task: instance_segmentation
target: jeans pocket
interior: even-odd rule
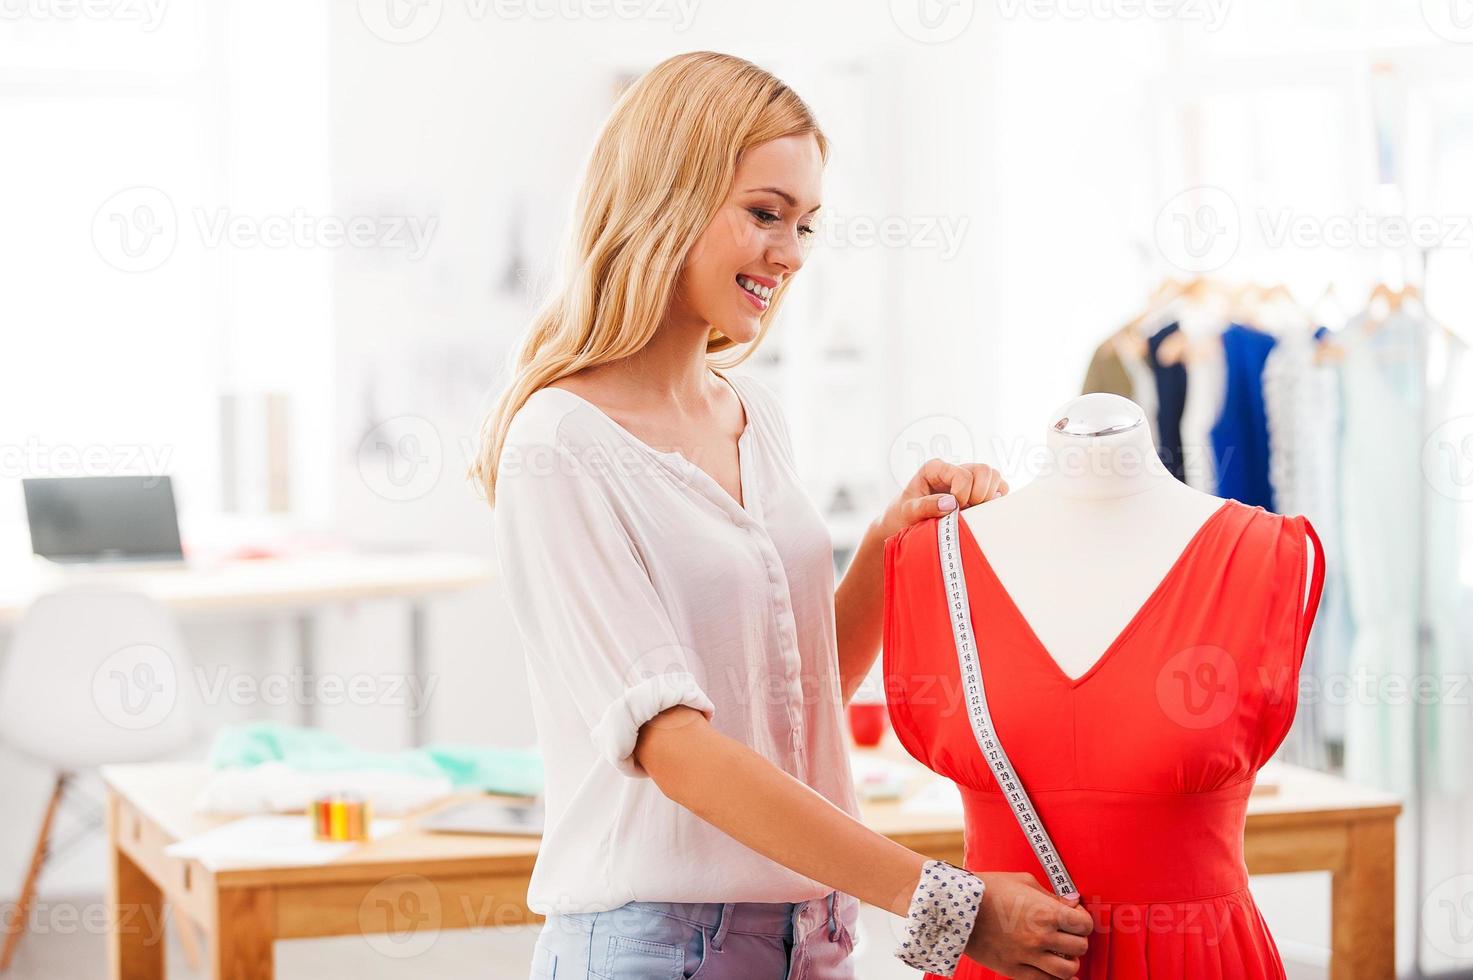
[[[610,980],[684,980],[685,949],[677,945],[612,934],[608,939],[606,960],[603,975]]]

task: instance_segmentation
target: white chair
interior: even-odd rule
[[[69,586],[44,595],[31,604],[16,627],[11,648],[0,673],[0,741],[56,773],[53,788],[0,959],[0,972],[7,970],[26,925],[39,876],[47,858],[54,820],[70,780],[79,771],[105,764],[159,760],[185,747],[194,733],[197,704],[193,665],[171,612],[153,597],[115,587],[92,583]]]

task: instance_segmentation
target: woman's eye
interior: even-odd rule
[[[759,221],[765,224],[770,224],[779,219],[777,215],[765,210],[755,208],[750,211]]]
[[[806,237],[812,236],[816,229],[811,225],[801,225],[798,230],[801,236]]]

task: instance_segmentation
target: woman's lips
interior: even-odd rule
[[[751,292],[734,281],[734,286],[755,308],[759,312],[765,311],[768,306],[768,301],[761,299]]]

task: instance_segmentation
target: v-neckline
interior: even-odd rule
[[[957,520],[963,529],[962,533],[985,570],[1011,615],[1025,632],[1035,651],[1045,662],[1045,667],[1070,689],[1076,689],[1095,676],[1125,643],[1168,591],[1179,573],[1207,533],[1236,502],[1228,498],[1202,523],[1189,539],[1156,586],[1088,670],[1077,678],[1068,675],[1038,635],[997,574],[964,519],[959,514]]]
[[[707,368],[728,385],[736,396],[743,412],[743,428],[736,441],[738,460],[738,484],[743,498],[740,502],[713,477],[678,450],[659,450],[650,445],[612,417],[597,404],[565,387],[549,385],[543,387],[564,392],[588,406],[630,441],[651,455],[673,464],[678,460],[680,466],[692,470],[709,484],[708,491],[714,491],[717,496],[753,520],[758,516],[749,505],[753,503],[753,495],[748,481],[749,461],[748,441],[753,428],[752,414],[746,399],[734,381],[714,368]]]

